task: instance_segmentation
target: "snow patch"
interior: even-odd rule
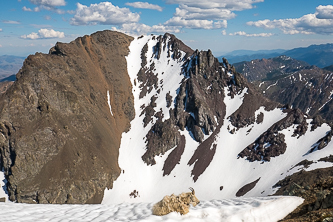
[[[6,199],[6,201],[8,201],[8,197],[6,185],[6,181],[5,176],[3,171],[4,170],[0,171],[0,198],[1,198],[5,197]]]
[[[332,96],[333,95],[333,91],[331,91],[327,101],[318,109],[320,110],[328,103],[333,99]]]
[[[264,198],[242,198],[226,200],[219,200],[203,201],[195,207],[191,206],[189,214],[184,215],[174,212],[164,216],[153,216],[151,210],[154,203],[142,203],[130,204],[126,203],[105,205],[107,204],[87,205],[65,205],[37,204],[39,205],[27,204],[0,203],[0,218],[4,221],[30,222],[41,221],[56,221],[60,222],[71,221],[79,221],[84,222],[97,221],[101,222],[112,221],[143,221],[147,222],[164,221],[202,222],[215,222],[222,221],[227,222],[244,221],[259,222],[263,221],[268,222],[275,222],[282,219],[303,202],[303,199],[298,197],[268,197]]]
[[[312,108],[313,107],[308,107],[306,111],[307,116],[309,113]]]
[[[269,85],[266,89],[267,90],[271,87],[277,85],[278,81],[277,81],[273,84]]]
[[[224,87],[224,93],[225,97],[224,98],[224,102],[226,105],[226,117],[228,117],[233,113],[242,105],[245,94],[247,94],[248,89],[246,88],[245,88],[238,94],[234,96],[234,98],[228,95],[229,89],[228,87]]]

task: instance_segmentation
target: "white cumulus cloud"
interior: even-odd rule
[[[22,9],[24,11],[32,11],[32,9],[31,8],[27,8],[25,5]]]
[[[227,26],[227,20],[234,18],[236,15],[231,11],[226,9],[220,8],[201,8],[184,5],[180,5],[177,9],[173,17],[167,21],[166,21],[165,25],[180,26],[185,28],[196,29],[205,29],[226,28]]]
[[[30,2],[31,3],[37,6],[32,10],[31,8],[27,8],[25,5],[22,9],[24,11],[33,11],[38,12],[44,9],[47,10],[52,11],[59,14],[63,14],[66,12],[56,7],[63,6],[67,5],[66,4],[65,0],[29,0]]]
[[[195,0],[166,0],[167,3],[172,4],[179,4],[172,18],[168,20],[165,24],[167,25],[182,26],[186,28],[204,29],[208,29],[227,28],[227,21],[236,17],[235,11],[240,11],[254,8],[255,3],[263,2],[265,0],[213,0],[209,1]]]
[[[184,5],[180,5],[177,9],[176,7],[176,12],[173,17],[181,17],[185,19],[211,19],[215,20],[222,19],[230,19],[235,18],[236,15],[231,11],[227,9],[223,8],[201,8]]]
[[[214,28],[220,29],[221,28],[227,28],[227,21],[225,20],[220,21],[214,22]]]
[[[165,22],[165,25],[169,26],[173,26],[181,28],[181,27],[185,28],[194,29],[213,29],[226,28],[227,26],[227,22],[226,20],[213,22],[215,21],[211,20],[207,20],[193,19],[188,20],[181,17],[174,17]]]
[[[33,32],[27,35],[22,35],[21,38],[26,39],[32,39],[32,40],[36,39],[53,38],[64,38],[65,36],[64,32],[56,31],[52,29],[40,29],[38,32],[38,33]]]
[[[0,30],[1,33],[3,31],[1,27]]]
[[[316,17],[319,19],[333,19],[333,5],[331,5],[323,6],[321,5],[316,8]]]
[[[147,2],[135,2],[129,3],[130,2],[126,3],[125,4],[127,5],[135,8],[150,9],[154,10],[163,11],[163,8],[161,6],[153,4],[151,4]]]
[[[264,20],[254,21],[247,22],[247,25],[261,28],[272,29],[277,28],[281,30],[286,34],[333,34],[333,5],[327,6],[318,6],[316,9],[316,13],[312,14],[308,14],[303,16],[299,18],[288,19],[268,20],[269,19]]]
[[[184,4],[188,6],[193,7],[204,9],[210,9],[214,8],[227,9],[233,11],[239,11],[248,9],[252,9],[254,7],[253,4],[261,2],[264,2],[264,0],[212,0],[208,1],[196,0],[167,0],[166,2],[170,4]]]
[[[98,24],[111,25],[120,25],[125,23],[129,23],[138,22],[140,15],[137,13],[133,13],[127,8],[119,8],[118,6],[114,6],[111,2],[102,2],[98,4],[92,4],[88,7],[77,2],[77,8],[75,14],[70,23],[73,25],[94,25]]]
[[[181,31],[178,27],[170,26],[165,26],[160,24],[158,25],[149,26],[144,24],[134,23],[131,23],[127,24],[123,24],[120,29],[118,29],[115,27],[112,28],[112,30],[116,31],[120,31],[128,34],[135,35],[147,34],[154,33],[164,33],[168,32],[173,33],[178,33]]]
[[[165,23],[166,25],[173,26],[179,26],[192,29],[212,29],[213,27],[213,21],[211,20],[199,20],[197,19],[187,20],[180,17],[173,17]]]
[[[229,33],[230,36],[239,36],[254,37],[269,37],[275,34],[271,33],[261,33],[249,34],[243,31],[239,31],[234,33]],[[224,35],[226,34],[225,32]]]

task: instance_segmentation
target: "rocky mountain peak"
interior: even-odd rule
[[[117,32],[103,31],[79,38],[68,44],[58,43],[51,49],[49,54],[38,53],[31,55],[25,60],[22,68],[17,75],[17,80],[5,93],[1,95],[0,108],[1,141],[0,146],[0,163],[5,172],[10,200],[19,202],[32,203],[92,203],[101,201],[105,187],[111,187],[120,172],[117,159],[121,133],[129,129],[131,121],[134,117],[132,87],[128,78],[125,56],[129,53],[128,47],[133,38]],[[110,107],[107,102],[108,94]]]

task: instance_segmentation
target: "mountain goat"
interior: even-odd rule
[[[166,196],[159,202],[154,205],[152,209],[152,214],[155,215],[162,216],[170,213],[171,212],[178,212],[182,215],[187,214],[189,211],[190,203],[194,206],[196,206],[200,202],[195,195],[195,193],[194,189],[190,187],[189,189],[193,192],[183,193],[181,193],[181,194],[177,196],[173,194],[170,196]]]

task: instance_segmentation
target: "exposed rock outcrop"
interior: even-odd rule
[[[174,147],[179,147],[179,151],[172,154],[172,159],[179,159],[182,152],[183,145],[179,144],[181,141],[178,130],[186,130],[190,131],[197,142],[202,143],[204,139],[204,135],[208,135],[214,132],[218,125],[218,121],[224,118],[225,114],[225,106],[223,99],[224,88],[231,79],[224,71],[221,65],[216,58],[212,55],[211,51],[203,52],[196,51],[189,57],[191,52],[188,48],[184,47],[183,43],[178,40],[169,37],[170,43],[164,43],[173,45],[168,53],[172,59],[184,59],[183,72],[184,78],[176,98],[174,106],[170,111],[170,118],[162,123],[159,119],[152,127],[147,136],[147,151],[142,158],[147,164],[155,164],[153,157],[164,153],[168,150]],[[175,165],[171,159],[167,165],[165,173],[169,174]],[[186,52],[184,58],[180,58],[177,49],[174,45]],[[171,107],[171,98],[167,95],[167,107]],[[144,111],[146,115],[143,121],[153,115],[153,113],[149,114]],[[160,40],[154,49],[160,49],[163,44],[159,44]],[[163,37],[158,37],[163,40],[170,35],[168,34]],[[162,124],[166,126],[162,128],[158,126]],[[210,142],[207,148],[213,144]],[[159,54],[157,50],[157,57]]]
[[[317,150],[320,150],[326,147],[331,140],[332,139],[333,131],[331,130],[328,132],[327,132],[325,136],[317,141],[317,143],[313,145],[313,146],[309,151],[309,153],[311,153]]]
[[[306,118],[302,112],[298,109],[293,110],[285,109],[284,111],[288,113],[286,117],[274,124],[266,131],[256,139],[253,143],[246,147],[243,151],[239,153],[239,157],[243,158],[245,156],[247,160],[251,161],[270,161],[270,158],[278,156],[282,154],[286,151],[285,135],[279,132],[293,125],[294,124],[298,124],[292,135],[300,137],[300,136],[304,135],[307,130]]]
[[[58,43],[46,54],[37,53],[28,57],[17,75],[17,80],[0,98],[0,168],[4,168],[10,200],[22,203],[101,203],[105,187],[111,188],[120,171],[118,164],[118,151],[121,137],[121,133],[129,129],[130,123],[134,116],[132,88],[128,76],[125,56],[129,53],[128,47],[133,38],[118,32],[104,31],[95,33],[89,36],[80,37],[68,44]],[[112,105],[112,114],[108,105],[107,93],[110,94],[110,105]]]
[[[147,149],[146,153],[142,156],[143,161],[148,164],[152,165],[156,164],[154,157],[160,154],[164,154],[167,151],[176,146],[177,146],[180,141],[180,134],[177,129],[176,126],[171,123],[170,119],[163,122],[159,121],[155,124],[154,125],[147,135]]]
[[[0,94],[1,94],[7,91],[8,88],[10,88],[10,86],[15,82],[11,81],[3,81],[5,82],[0,82]]]
[[[279,190],[274,195],[280,195],[299,196],[305,199],[303,203],[294,211],[287,216],[283,221],[324,221],[323,216],[328,216],[333,214],[331,214],[333,207],[333,195],[332,191],[333,185],[333,180],[332,167],[330,168],[313,170],[308,172],[304,171],[299,172],[287,177],[276,184],[275,187],[279,187]]]
[[[255,187],[258,182],[259,182],[260,178],[258,178],[258,179],[252,182],[245,185],[238,190],[236,194],[236,197],[240,197],[243,196]]]

